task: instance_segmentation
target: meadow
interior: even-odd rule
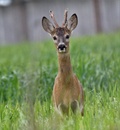
[[[85,94],[85,110],[84,117],[82,117],[78,114],[61,117],[54,112],[53,106],[51,101],[52,87],[53,89],[54,79],[57,74],[58,66],[57,60],[57,56],[55,48],[52,40],[47,40],[42,43],[32,43],[24,42],[24,43],[0,46],[0,130],[119,130],[120,128],[120,33],[105,34],[102,34],[94,36],[89,36],[73,38],[71,39],[70,48],[71,60],[74,71],[81,82],[83,86]]]

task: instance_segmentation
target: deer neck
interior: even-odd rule
[[[58,54],[58,73],[61,77],[62,78],[65,80],[66,78],[67,76],[68,78],[72,76],[73,73],[70,59],[70,54],[68,53],[64,53],[66,54]]]

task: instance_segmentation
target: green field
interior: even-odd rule
[[[83,118],[79,115],[71,115],[68,117],[61,117],[55,113],[52,105],[51,100],[52,88],[54,83],[54,79],[57,74],[57,56],[56,51],[54,45],[52,41],[48,41],[42,42],[45,44],[35,43],[24,43],[12,45],[0,46],[0,130],[120,130],[120,33],[107,34],[109,35],[103,34],[94,36],[90,36],[75,38],[71,39],[71,45],[70,51],[73,69],[77,76],[80,80],[83,86],[85,93],[85,113]]]

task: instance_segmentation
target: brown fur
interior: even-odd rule
[[[43,17],[42,21],[42,25],[45,31],[49,33],[53,38],[56,48],[58,56],[58,66],[59,64],[58,74],[55,79],[52,98],[53,96],[53,102],[56,109],[57,109],[64,114],[64,113],[69,114],[69,109],[70,109],[74,112],[72,113],[76,113],[77,110],[81,112],[81,115],[83,115],[84,107],[83,105],[84,97],[82,86],[79,81],[75,74],[73,73],[71,65],[69,50],[69,39],[71,35],[71,33],[76,27],[78,23],[78,19],[76,14],[73,14],[67,22],[67,11],[65,11],[65,19],[63,25],[65,25],[66,26],[59,27],[55,19],[53,11],[50,11],[51,17],[53,20],[56,26],[56,27],[45,17]],[[60,47],[62,48],[60,51]],[[63,50],[64,48],[64,52]]]
[[[73,73],[70,61],[70,57],[69,53],[65,54],[58,54],[59,69],[57,77],[56,76],[53,90],[53,102],[55,107],[58,108],[60,104],[65,107],[62,107],[60,108],[62,112],[63,113],[67,113],[68,115],[69,107],[73,102],[78,101],[79,105],[82,105],[83,107],[83,91],[82,86],[74,73]],[[75,105],[73,105],[73,108],[71,107],[74,113],[75,113],[77,109],[80,109]],[[83,116],[83,110],[82,108],[81,113]]]

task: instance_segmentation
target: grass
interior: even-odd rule
[[[76,74],[80,80],[84,87],[85,95],[85,114],[84,118],[79,115],[72,115],[68,117],[61,117],[57,115],[54,111],[51,101],[52,87],[53,87],[54,79],[57,73],[57,58],[56,51],[54,45],[51,41],[47,41],[42,44],[36,43],[28,44],[30,43],[25,43],[17,45],[9,45],[0,47],[0,130],[65,130],[119,130],[120,126],[120,73],[120,39],[119,37],[120,33],[115,33],[113,34],[105,35],[105,34],[94,36],[90,36],[71,39],[71,46],[70,50],[73,69]]]

